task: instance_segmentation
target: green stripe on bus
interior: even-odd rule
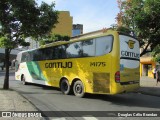
[[[42,80],[46,81],[47,80],[44,76],[42,72],[38,63],[39,62],[34,61],[32,62],[27,62],[27,65],[29,72],[33,79],[38,80]]]

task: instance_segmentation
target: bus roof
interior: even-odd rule
[[[109,31],[113,31],[112,32],[117,30],[113,30],[112,28],[105,28],[100,30],[90,32],[88,33],[83,34],[76,36],[72,37],[71,40],[84,39],[96,37],[103,35]]]

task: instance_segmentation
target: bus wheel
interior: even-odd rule
[[[83,83],[79,80],[75,82],[73,87],[73,91],[75,95],[75,96],[80,97],[84,97],[85,93],[84,92],[84,88]]]
[[[70,87],[69,83],[67,79],[63,79],[60,84],[60,88],[63,94],[67,95],[70,94]]]
[[[23,74],[21,80],[23,85],[27,85],[25,78],[25,76]]]

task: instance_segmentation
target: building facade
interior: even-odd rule
[[[55,34],[66,35],[71,37],[72,35],[72,27],[73,19],[71,15],[70,17],[70,12],[68,11],[60,11],[59,14],[58,22],[60,22],[55,25],[56,27],[52,29],[52,33]]]
[[[153,78],[154,78],[153,71],[154,68],[160,69],[160,67],[159,63],[158,63],[154,61],[153,60],[150,54],[151,53],[148,53],[144,55],[140,58],[140,76],[147,76]]]
[[[77,36],[83,34],[83,25],[81,24],[73,24],[72,29],[72,37]]]
[[[59,11],[59,15],[58,22],[60,22],[55,25],[56,27],[52,29],[51,33],[54,34],[66,35],[71,37],[72,35],[72,27],[73,19],[70,15],[69,11]],[[40,46],[39,42],[34,40],[30,38],[28,38],[27,37],[26,42],[29,42],[30,44],[30,46],[23,48],[26,49],[34,49],[39,47]]]

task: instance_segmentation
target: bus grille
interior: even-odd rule
[[[110,74],[108,73],[93,73],[93,92],[104,93],[110,93],[110,87],[109,89],[110,81]]]

